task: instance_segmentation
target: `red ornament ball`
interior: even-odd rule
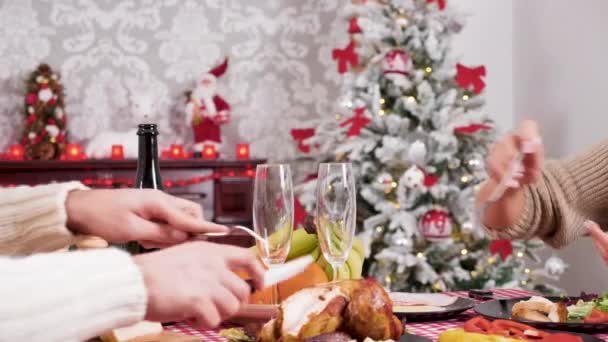
[[[38,99],[38,98],[37,94],[33,93],[31,93],[26,96],[26,100],[27,104],[31,105],[35,103]]]
[[[30,114],[26,119],[26,124],[29,125],[30,125],[36,121],[37,116],[34,114]]]
[[[425,239],[432,241],[442,241],[447,239],[451,237],[452,232],[453,228],[451,219],[448,213],[444,211],[436,209],[434,209],[425,213],[422,217],[420,222],[421,232]]]
[[[385,55],[382,65],[382,69],[385,74],[392,74],[407,75],[411,71],[413,67],[412,62],[408,53],[402,50],[398,49],[393,49]]]

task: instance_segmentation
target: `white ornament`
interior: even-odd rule
[[[34,113],[35,112],[33,107],[32,106],[28,106],[28,113]]]
[[[59,128],[55,125],[46,125],[45,128],[49,135],[49,136],[53,137],[57,137],[57,136],[59,133]]]
[[[423,165],[425,160],[426,154],[426,147],[424,143],[418,140],[411,144],[408,151],[408,157],[409,161],[410,161],[417,165]]]
[[[424,214],[420,222],[420,226],[422,235],[428,240],[433,241],[444,241],[451,237],[453,227],[449,214],[441,210],[433,209]]]
[[[38,98],[43,102],[47,102],[52,99],[54,94],[50,88],[43,88],[45,89],[41,89],[38,94]]]
[[[28,137],[30,140],[31,140],[35,139],[36,135],[34,132],[29,132]]]
[[[384,57],[382,64],[382,70],[386,78],[390,80],[395,84],[405,89],[410,88],[411,83],[408,77],[413,68],[412,62],[409,56],[405,51],[399,49],[395,49],[388,52]]]
[[[408,188],[418,188],[423,186],[425,176],[423,171],[418,167],[414,165],[407,170],[400,178],[399,183],[404,185]]]
[[[43,83],[44,79],[44,77],[42,76],[37,76],[36,78],[36,82],[39,83]]]
[[[545,270],[549,275],[556,276],[561,276],[565,271],[568,266],[562,259],[556,256],[551,256],[551,257],[547,259],[544,266]]]

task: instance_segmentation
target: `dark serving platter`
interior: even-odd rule
[[[475,312],[489,319],[508,319],[526,324],[543,330],[547,329],[565,331],[573,331],[595,333],[604,331],[608,331],[608,323],[598,323],[568,322],[564,323],[544,322],[531,321],[517,318],[511,318],[511,311],[512,307],[516,302],[527,300],[531,297],[521,297],[523,298],[503,299],[493,300],[481,303],[475,306]],[[555,302],[560,300],[560,297],[545,297],[548,299]]]
[[[459,297],[454,303],[450,305],[445,307],[445,310],[441,311],[429,312],[394,312],[395,315],[400,318],[405,318],[405,322],[414,322],[427,321],[442,320],[456,316],[474,307],[475,303],[473,300],[466,298]]]
[[[406,333],[400,338],[399,342],[432,342],[430,339],[414,335]],[[592,342],[596,342],[594,341],[589,341]]]

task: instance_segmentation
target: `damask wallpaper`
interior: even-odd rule
[[[250,142],[253,155],[281,160],[293,156],[295,149],[290,137],[290,128],[297,127],[302,119],[331,114],[339,82],[331,56],[331,49],[346,41],[344,21],[336,16],[343,0],[31,0],[0,0],[0,150],[15,141],[21,130],[23,118],[22,112],[25,76],[40,62],[46,62],[61,72],[67,96],[67,113],[71,140],[85,143],[101,131],[128,131],[138,123],[131,110],[130,95],[135,88],[144,87],[153,90],[158,123],[161,129],[161,145],[191,141],[191,131],[183,113],[183,92],[192,87],[199,76],[216,65],[226,56],[230,59],[229,72],[219,80],[219,94],[233,106],[232,122],[222,128],[226,153],[238,142]]]

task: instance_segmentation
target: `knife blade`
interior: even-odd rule
[[[263,282],[263,287],[266,288],[279,283],[283,281],[287,280],[305,271],[308,266],[314,262],[313,256],[307,255],[306,256],[295,259],[286,263],[274,266],[265,272]],[[247,280],[247,282],[251,287],[252,293],[255,289],[255,285],[252,280]]]

